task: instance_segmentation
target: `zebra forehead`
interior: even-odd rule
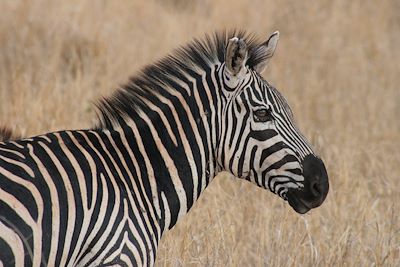
[[[224,62],[226,47],[229,39],[235,37],[245,40],[248,50],[248,58],[245,64],[250,68],[252,68],[265,59],[265,55],[261,54],[257,48],[263,43],[256,38],[254,34],[249,34],[242,30],[233,30],[229,31],[225,30],[208,35],[201,39],[196,39],[184,46],[177,49],[162,59],[154,63],[143,68],[138,75],[131,77],[128,83],[122,86],[110,97],[101,99],[97,104],[99,121],[97,127],[100,128],[113,128],[113,125],[122,123],[122,118],[128,116],[134,116],[135,110],[143,103],[143,99],[150,98],[156,95],[162,94],[166,89],[170,90],[176,88],[178,85],[176,81],[179,80],[185,83],[189,83],[189,76],[193,76],[197,74],[200,69],[206,70],[215,64]]]
[[[254,72],[254,76],[256,77],[257,81],[256,83],[251,83],[256,86],[253,88],[250,83],[248,88],[255,97],[261,100],[264,98],[271,103],[271,105],[276,107],[279,111],[283,110],[287,113],[288,113],[291,118],[293,118],[293,114],[291,109],[286,99],[275,87],[270,84],[261,76],[257,73]]]
[[[291,109],[286,99],[276,88],[271,85],[261,77],[260,78],[261,82],[264,86],[263,85],[264,90],[263,91],[266,97],[270,103],[278,109],[278,111],[284,110],[291,118],[293,118],[293,114]]]

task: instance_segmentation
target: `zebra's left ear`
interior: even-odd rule
[[[257,59],[254,61],[258,62],[253,66],[253,69],[259,73],[261,73],[266,67],[273,55],[275,51],[278,42],[279,36],[279,31],[275,31],[268,39],[267,41],[263,43],[258,47],[255,50],[253,56]]]

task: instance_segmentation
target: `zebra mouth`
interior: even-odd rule
[[[300,214],[304,214],[308,212],[308,211],[312,209],[306,205],[302,200],[289,191],[287,195],[287,199],[289,204],[296,212]]]

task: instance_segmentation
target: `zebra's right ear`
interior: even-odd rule
[[[234,76],[238,76],[239,75],[245,71],[245,66],[247,58],[248,53],[247,48],[247,46],[243,39],[240,39],[236,37],[229,39],[227,46],[225,56],[225,61],[226,67],[230,74]]]

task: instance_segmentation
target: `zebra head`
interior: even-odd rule
[[[225,54],[225,61],[218,70],[222,86],[222,99],[221,136],[218,151],[218,159],[221,166],[236,176],[253,182],[260,186],[268,189],[288,202],[295,211],[302,214],[322,204],[327,195],[329,187],[327,172],[323,162],[313,151],[308,142],[296,127],[291,110],[283,96],[279,92],[260,76],[260,74],[274,53],[279,37],[279,32],[274,32],[265,43],[257,45],[252,44],[248,45],[242,38],[234,37],[228,41]]]

